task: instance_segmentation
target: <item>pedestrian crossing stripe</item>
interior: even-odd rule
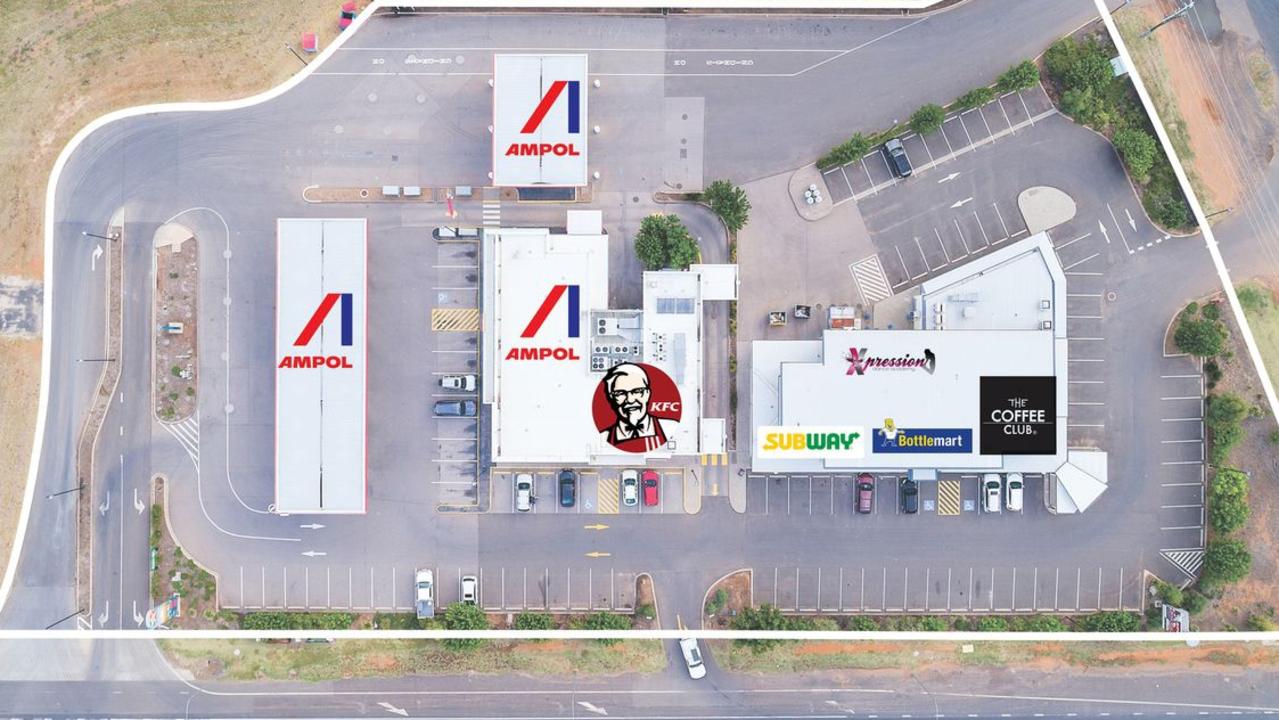
[[[702,454],[700,457],[700,462],[702,466],[710,465],[714,466],[723,465],[728,465],[728,457],[726,453],[721,453],[719,454]]]
[[[500,202],[485,201],[482,206],[483,225],[487,227],[500,227],[501,223],[500,218]]]
[[[872,255],[848,266],[858,288],[867,304],[873,304],[889,297],[893,294],[888,280],[877,255]]]
[[[433,331],[440,332],[477,332],[480,328],[480,312],[478,308],[433,308],[431,312],[431,326]]]
[[[619,482],[617,478],[600,478],[598,482],[598,510],[600,514],[618,514],[619,510]]]
[[[1160,555],[1164,557],[1168,562],[1192,579],[1197,577],[1202,566],[1204,554],[1204,549],[1166,549],[1160,551]]]
[[[951,480],[938,480],[938,499],[937,514],[944,516],[956,516],[961,514],[961,481],[951,479]]]

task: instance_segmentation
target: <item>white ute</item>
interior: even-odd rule
[[[448,375],[442,376],[439,380],[440,387],[444,389],[450,390],[470,392],[475,390],[476,386],[476,376],[471,373],[466,375]]]
[[[706,669],[696,639],[692,638],[679,640],[679,645],[689,673],[692,679],[702,679],[706,674]]]

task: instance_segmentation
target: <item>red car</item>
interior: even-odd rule
[[[339,22],[339,30],[345,30],[351,25],[357,14],[356,2],[346,2],[341,6],[341,10]]]
[[[645,470],[642,474],[642,481],[641,479],[643,502],[645,506],[657,506],[659,502],[659,474],[652,470]]]
[[[867,473],[863,473],[858,476],[856,488],[856,512],[860,514],[870,514],[873,509],[873,496],[875,485],[873,476]]]

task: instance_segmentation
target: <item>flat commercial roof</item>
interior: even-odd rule
[[[496,54],[494,58],[493,177],[494,185],[524,187],[538,185],[563,186],[583,186],[587,184],[587,54]]]
[[[1066,460],[1067,369],[1065,321],[1065,279],[1048,237],[1040,234],[990,253],[921,285],[916,301],[917,329],[827,329],[819,341],[758,341],[752,344],[752,468],[763,471],[842,469],[901,469],[1054,471]],[[858,432],[863,445],[854,452],[822,456],[761,452],[760,443],[780,426],[788,431],[814,427],[819,432]],[[1041,410],[1043,423],[1032,433],[1040,442],[1020,439],[1021,422],[999,423],[991,419]]]
[[[276,490],[275,512],[281,513],[363,513],[366,509],[366,220],[362,219],[278,219],[277,226],[275,450]]]

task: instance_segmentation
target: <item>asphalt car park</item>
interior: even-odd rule
[[[479,604],[486,610],[492,612],[519,612],[527,610],[540,610],[550,612],[585,612],[604,611],[633,612],[635,605],[636,573],[619,571],[598,565],[580,565],[555,567],[482,567],[479,577]]]
[[[430,410],[440,401],[471,401],[479,406],[479,388],[470,391],[446,389],[440,386],[439,379],[446,376],[475,375],[479,381],[478,359],[480,319],[478,307],[479,245],[475,240],[456,239],[443,241],[433,238],[428,231],[420,230],[423,242],[433,248],[432,276],[434,280],[430,293],[429,323],[432,335],[430,392],[424,403]],[[478,438],[479,418],[472,416],[440,416],[436,413],[434,424],[431,482],[437,504],[472,506],[477,500]]]
[[[901,474],[877,474],[873,476],[875,486],[871,514],[857,513],[855,508],[857,475],[795,474],[747,474],[746,513],[752,516],[799,516],[817,522],[813,517],[854,518],[837,522],[868,523],[893,522],[907,523],[930,522],[914,517],[933,515],[944,518],[943,522],[965,522],[949,520],[953,515],[974,518],[990,515],[980,507],[980,475],[946,473],[936,481],[917,481],[919,513],[903,513],[902,485],[906,477]],[[1027,473],[1023,511],[1016,513],[1004,511],[998,514],[1027,518],[1038,518],[1048,514],[1043,501],[1043,475]]]
[[[644,503],[642,489],[635,505],[627,506],[622,500],[621,468],[600,468],[577,471],[575,501],[571,507],[565,507],[559,501],[558,477],[560,470],[532,469],[527,470],[511,469],[493,470],[490,486],[493,497],[489,513],[517,513],[515,498],[515,476],[526,473],[533,477],[533,502],[528,512],[546,514],[642,514],[685,513],[683,501],[685,474],[682,469],[658,469],[658,503],[650,507]]]

